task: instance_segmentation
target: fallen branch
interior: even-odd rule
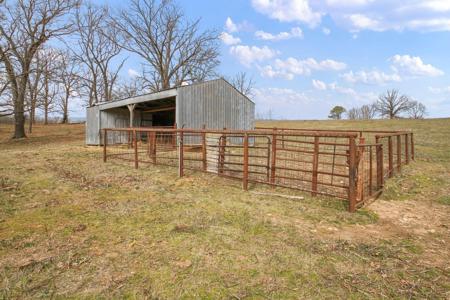
[[[302,196],[286,195],[282,194],[270,193],[261,192],[251,191],[250,193],[257,195],[261,195],[270,196],[280,197],[290,199],[298,200],[302,200],[305,198]]]

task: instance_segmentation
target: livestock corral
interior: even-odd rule
[[[412,131],[406,130],[391,131],[381,130],[329,130],[258,127],[254,130],[229,130],[158,128],[117,128],[103,129],[104,162],[110,159],[133,162],[136,169],[142,164],[158,164],[178,167],[180,177],[184,175],[184,169],[203,171],[242,180],[244,190],[248,189],[248,183],[260,183],[310,192],[313,196],[322,195],[348,200],[348,209],[353,212],[365,202],[378,196],[382,191],[384,181],[414,159],[414,136]]]

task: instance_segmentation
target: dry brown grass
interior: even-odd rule
[[[3,298],[71,297],[78,298],[102,297],[129,298],[318,298],[449,298],[449,276],[448,257],[450,244],[448,196],[450,192],[450,119],[421,121],[333,122],[318,122],[276,123],[281,126],[348,128],[412,128],[416,131],[417,161],[404,169],[403,173],[390,181],[382,199],[354,214],[347,213],[345,204],[335,199],[313,198],[306,194],[279,189],[276,193],[302,194],[306,199],[298,201],[243,192],[239,181],[225,179],[200,173],[188,172],[186,177],[178,179],[175,168],[151,166],[135,170],[129,165],[101,163],[101,149],[83,145],[84,125],[63,125],[37,126],[34,134],[27,139],[14,141],[8,139],[10,127],[0,126],[0,258],[1,294]],[[266,186],[251,186],[251,190],[266,191]]]

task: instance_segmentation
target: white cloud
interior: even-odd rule
[[[238,25],[234,23],[230,17],[229,16],[226,20],[225,25],[225,29],[229,32],[231,33],[236,32],[239,30],[238,27]]]
[[[328,15],[333,19],[336,24],[349,30],[354,32],[363,30],[380,31],[393,30],[400,31],[404,30],[425,31],[450,31],[450,1],[446,0],[412,0],[408,1],[400,0],[387,0],[383,1],[367,0],[328,0],[324,1],[306,0],[252,0],[253,7],[259,12],[266,15],[271,18],[284,22],[302,22],[314,27],[321,23],[322,16]]]
[[[313,79],[312,82],[313,87],[318,90],[326,90],[327,88],[327,87],[326,83],[322,82],[323,81]]]
[[[276,56],[278,52],[266,46],[261,47],[254,46],[239,45],[231,47],[230,52],[233,55],[245,66],[249,67],[252,63],[257,62],[261,62],[272,58]]]
[[[430,87],[432,86],[428,87],[428,89],[431,93],[435,94],[450,93],[450,86],[440,88],[438,87]]]
[[[320,23],[321,18],[321,14],[317,12],[313,12],[309,4],[309,0],[252,0],[252,4],[255,9],[259,12],[269,16],[270,18],[275,19],[281,21],[288,21],[286,22],[299,21],[305,23],[313,27]]]
[[[359,71],[354,73],[353,70],[340,76],[346,81],[352,83],[362,83],[372,85],[376,84],[379,85],[384,84],[390,82],[399,82],[403,79],[396,73],[391,74],[387,74],[383,72],[376,70],[370,71]]]
[[[429,64],[425,64],[420,57],[416,56],[404,55],[395,55],[390,59],[392,62],[392,67],[394,71],[407,75],[418,76],[424,76],[433,77],[443,75],[444,73],[443,71]]]
[[[233,35],[226,32],[222,32],[220,36],[220,38],[224,44],[229,45],[235,45],[241,43],[241,40],[238,38],[233,36]]]
[[[255,32],[255,36],[259,39],[263,40],[274,41],[285,40],[293,38],[303,38],[303,33],[302,29],[298,27],[295,27],[290,30],[290,32],[281,32],[277,34],[273,34],[262,31],[257,31]]]
[[[326,35],[330,35],[331,31],[329,28],[324,27],[322,30],[322,32]]]
[[[132,78],[140,76],[140,73],[137,71],[131,68],[129,68],[128,71],[128,76]]]
[[[285,60],[276,59],[273,66],[266,66],[264,70],[272,72],[262,72],[263,76],[272,78],[277,77],[289,79],[293,79],[294,75],[304,75],[308,76],[314,71],[338,71],[347,68],[345,63],[329,59],[318,61],[313,58],[308,58],[304,60],[298,60],[294,58],[290,57]]]

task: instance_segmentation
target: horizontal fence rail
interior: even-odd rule
[[[241,180],[245,191],[250,183],[259,183],[309,192],[312,196],[325,195],[349,201],[349,211],[354,211],[368,199],[374,198],[380,194],[385,180],[414,158],[413,136],[411,132],[373,132],[375,139],[374,144],[367,143],[363,133],[359,131],[342,131],[264,128],[253,130],[225,130],[157,128],[117,128],[103,129],[102,135],[103,147],[103,161],[118,160],[132,163],[136,169],[141,165],[154,164],[177,167],[179,176],[184,176],[185,170],[196,170]]]

